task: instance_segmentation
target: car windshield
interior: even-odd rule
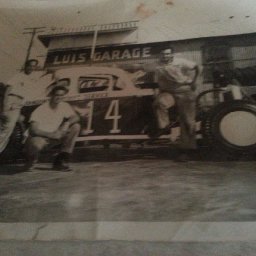
[[[79,77],[78,82],[79,93],[81,93],[94,92],[107,90],[110,86],[111,80],[109,77],[95,76],[87,76],[85,77]]]

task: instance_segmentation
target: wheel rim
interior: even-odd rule
[[[247,111],[234,111],[228,113],[221,119],[220,126],[219,125],[221,135],[224,140],[233,145],[241,147],[247,147],[256,144],[256,117],[254,113]]]

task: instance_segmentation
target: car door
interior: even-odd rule
[[[149,122],[153,115],[152,105],[153,99],[153,89],[124,88],[121,86],[117,86],[121,78],[111,75],[96,75],[80,75],[77,80],[79,95],[75,98],[69,101],[73,106],[76,111],[80,114],[82,126],[80,136],[80,140],[84,140],[127,139],[135,139],[141,137],[147,137],[145,134],[145,130]]]

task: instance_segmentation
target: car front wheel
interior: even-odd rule
[[[235,154],[237,153],[242,154],[256,152],[256,105],[251,102],[245,101],[233,101],[229,102],[223,103],[210,110],[202,123],[202,132],[204,138],[210,146],[216,149],[221,149],[227,152]]]

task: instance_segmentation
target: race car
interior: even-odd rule
[[[151,134],[157,129],[156,119],[154,113],[153,104],[157,91],[157,84],[153,83],[147,85],[137,82],[139,77],[146,75],[141,71],[130,73],[120,68],[104,67],[80,67],[64,68],[56,71],[54,84],[58,81],[64,82],[69,89],[68,93],[63,99],[70,103],[76,112],[80,115],[81,123],[81,131],[77,140],[80,144],[84,142],[92,144],[110,145],[112,143],[120,143],[126,145],[130,143],[143,143],[148,141],[152,142]],[[197,98],[197,109],[198,139],[203,140],[203,144],[213,148],[234,154],[239,153],[250,153],[256,151],[256,105],[254,100],[243,94],[239,86],[232,85],[224,88],[213,89],[205,91],[199,94]],[[2,151],[1,156],[11,154],[5,152],[13,152],[20,149],[29,124],[29,118],[33,110],[47,99],[46,95],[40,98],[37,97],[28,100],[21,111],[23,118],[22,122],[17,122],[9,138],[8,146]],[[171,129],[169,134],[161,136],[157,141],[168,140],[170,144],[179,138],[179,127],[178,114],[174,103],[170,110]],[[53,86],[52,83],[45,88],[47,96],[47,90]]]

